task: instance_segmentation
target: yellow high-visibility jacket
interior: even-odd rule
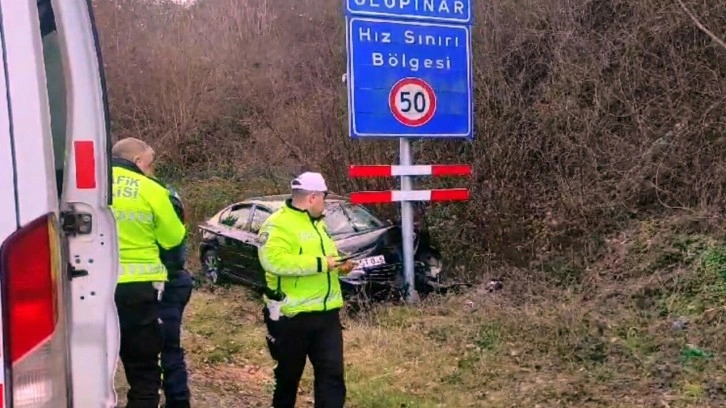
[[[116,221],[120,254],[120,272],[118,283],[143,282],[158,282],[167,281],[167,271],[160,259],[159,246],[165,249],[169,249],[181,244],[186,235],[186,228],[177,215],[170,200],[169,191],[139,171],[135,171],[133,164],[129,162],[130,166],[114,164],[112,170],[113,184],[112,189],[113,195],[112,208]]]
[[[343,306],[343,299],[337,270],[329,270],[326,256],[338,257],[338,252],[334,242],[327,232],[323,219],[313,220],[307,212],[294,208],[288,198],[285,205],[265,220],[258,235],[260,246],[258,252],[260,262],[265,272],[266,282],[269,289],[284,293],[285,297],[281,309],[281,314],[290,317],[302,312],[324,311],[338,309]]]

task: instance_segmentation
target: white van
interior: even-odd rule
[[[0,408],[115,407],[116,399],[113,383],[119,344],[118,322],[114,302],[118,252],[115,226],[110,207],[109,123],[102,67],[90,0],[0,0],[0,214],[0,365]]]

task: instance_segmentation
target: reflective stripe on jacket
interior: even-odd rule
[[[328,269],[327,256],[339,256],[334,242],[327,233],[323,219],[313,220],[307,212],[294,208],[288,199],[285,205],[265,220],[259,232],[260,245],[258,253],[261,264],[265,272],[267,286],[272,291],[281,291],[286,296],[281,308],[281,314],[290,317],[302,312],[321,311],[339,309],[344,305],[337,271]]]
[[[161,262],[158,245],[167,249],[172,248],[182,243],[186,235],[186,228],[177,215],[169,198],[169,191],[137,170],[129,161],[128,165],[114,165],[112,169],[113,184],[112,191],[113,195],[112,208],[116,222],[120,254],[119,256],[120,266],[118,283],[167,281],[167,270]]]

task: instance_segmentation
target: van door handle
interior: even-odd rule
[[[82,269],[76,269],[72,264],[68,263],[69,272],[70,278],[71,280],[75,278],[87,276],[89,275],[89,271]]]

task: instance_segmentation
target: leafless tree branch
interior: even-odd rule
[[[726,50],[726,42],[717,37],[716,35],[703,25],[700,21],[681,0],[676,0],[680,6],[688,15],[693,21],[696,26],[702,31],[706,34],[715,42],[719,45]]]

